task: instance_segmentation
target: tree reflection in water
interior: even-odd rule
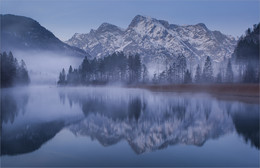
[[[10,89],[1,89],[1,127],[3,123],[7,123],[9,122],[13,123],[15,119],[15,118],[19,113],[20,111],[23,115],[25,112],[25,108],[28,102],[29,96],[28,91],[26,88],[23,88],[14,90]]]
[[[181,144],[201,146],[209,139],[215,139],[235,131],[245,139],[245,143],[249,141],[255,148],[259,149],[259,104],[247,104],[239,102],[220,101],[207,95],[198,95],[166,93],[154,93],[142,90],[136,89],[98,88],[85,89],[73,88],[59,90],[59,103],[63,106],[69,105],[68,108],[79,106],[85,116],[77,120],[58,119],[42,122],[31,122],[11,130],[4,128],[2,132],[1,146],[2,145],[1,155],[12,155],[31,152],[37,150],[46,142],[53,138],[62,128],[67,128],[76,135],[89,136],[94,140],[98,140],[103,146],[107,146],[115,144],[124,139],[138,155],[139,154],[165,148],[170,145]],[[25,113],[27,104],[32,103],[29,99],[29,94],[25,91],[14,92],[12,91],[2,91],[1,98],[2,107],[1,108],[2,121],[1,125],[14,123],[16,118],[20,114]],[[46,106],[46,112],[48,112],[48,106]]]
[[[246,107],[246,104],[237,102],[219,101],[208,96],[194,95],[182,95],[158,94],[160,93],[153,94],[149,92],[131,92],[116,94],[107,90],[102,90],[102,95],[98,92],[95,94],[77,94],[70,92],[67,93],[67,98],[69,101],[80,105],[86,117],[82,122],[69,126],[73,133],[91,137],[98,140],[104,146],[114,144],[123,139],[127,141],[136,153],[143,153],[167,147],[168,145],[181,144],[189,144],[201,146],[209,139],[216,139],[235,130],[251,142],[255,147],[259,148],[259,141],[254,138],[259,137],[259,127],[255,127],[259,120],[257,115],[247,119],[250,120],[256,118],[258,119],[255,123],[254,131],[251,129],[245,130],[247,126],[242,122],[236,120],[242,111],[238,111],[241,107]],[[258,110],[258,105],[249,105],[256,114],[259,115]],[[248,111],[244,108],[244,112]],[[239,130],[239,127],[244,128]]]
[[[257,107],[253,107],[248,105],[243,105],[245,106],[241,106],[241,108],[239,112],[234,113],[232,117],[237,133],[243,137],[246,143],[250,142],[251,145],[254,146],[259,149],[259,110],[256,111]]]

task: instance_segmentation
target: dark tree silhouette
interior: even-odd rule
[[[213,82],[213,70],[210,57],[208,55],[205,61],[204,68],[203,67],[202,81],[206,83],[210,83]]]
[[[134,84],[146,81],[148,81],[148,72],[146,66],[141,63],[141,59],[139,54],[126,56],[121,52],[117,53],[114,53],[103,58],[89,60],[86,56],[81,64],[78,69],[73,69],[71,65],[68,70],[67,79],[65,72],[61,72],[59,76],[58,84],[61,85],[67,84],[70,85],[77,85],[81,84],[85,85],[92,84],[104,84],[112,82],[120,82],[130,84]]]
[[[222,76],[222,72],[220,70],[219,73],[217,75],[216,79],[216,83],[222,83],[223,81]]]
[[[195,80],[196,83],[200,83],[201,81],[201,69],[199,64],[198,64],[196,69]]]
[[[184,83],[192,83],[192,79],[191,74],[189,70],[186,70],[184,77]]]
[[[25,62],[22,59],[20,65],[17,60],[13,55],[12,52],[9,52],[8,56],[6,52],[3,52],[3,54],[0,54],[1,73],[1,87],[10,87],[16,85],[28,85],[30,82],[29,74],[28,73]]]
[[[234,77],[231,63],[231,61],[229,58],[226,70],[226,77],[225,75],[226,79],[225,81],[228,83],[232,83],[233,81],[233,77],[234,79],[233,75]]]
[[[65,85],[66,83],[66,76],[64,68],[63,67],[62,72],[60,72],[58,83],[60,85]]]
[[[260,58],[259,51],[259,36],[260,36],[259,32],[259,28],[260,24],[255,24],[252,29],[248,28],[244,36],[241,36],[236,47],[234,51],[233,58],[239,66],[239,73],[240,81],[247,83],[259,83],[259,56]]]
[[[182,54],[178,56],[177,59],[177,70],[180,77],[180,82],[183,83],[184,81],[184,77],[185,71],[187,67],[186,57]]]

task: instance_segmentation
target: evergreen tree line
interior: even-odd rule
[[[146,67],[143,63],[142,65],[141,60],[139,54],[126,56],[123,52],[117,52],[119,53],[114,53],[103,58],[97,59],[95,58],[91,60],[85,57],[79,68],[73,69],[71,65],[67,73],[66,73],[64,67],[59,75],[58,85],[76,85],[80,84],[84,85],[93,84],[104,84],[112,82],[119,82],[127,84],[131,84],[144,83],[148,81],[148,72]]]
[[[234,75],[233,73],[231,59],[228,60],[227,67],[225,68],[225,72],[223,75],[221,68],[217,76],[214,76],[212,64],[210,57],[208,56],[205,61],[203,70],[199,64],[197,65],[196,70],[194,75],[192,75],[192,71],[187,68],[187,64],[186,57],[183,55],[179,55],[176,60],[169,68],[158,74],[154,73],[152,81],[155,84],[167,84],[198,83],[230,83],[234,82]]]
[[[245,35],[241,36],[236,47],[234,52],[233,57],[238,65],[239,65],[239,78],[240,82],[249,83],[259,83],[260,70],[259,67],[259,39],[260,37],[259,32],[259,28],[260,24],[255,24],[252,29],[248,28],[245,33]]]
[[[1,87],[10,87],[16,85],[27,85],[30,83],[30,79],[28,73],[25,62],[22,59],[19,64],[17,60],[10,51],[8,55],[6,52],[2,52],[4,53],[0,53],[0,57],[1,73]]]
[[[142,63],[139,54],[126,56],[121,52],[118,53],[114,53],[103,58],[97,59],[95,58],[91,60],[85,57],[78,69],[73,69],[71,65],[66,73],[64,67],[59,75],[58,85],[76,85],[83,84],[81,85],[96,84],[105,84],[111,82],[120,82],[126,84],[150,83],[157,84],[170,84],[193,83],[232,83],[234,78],[232,67],[231,60],[228,61],[225,73],[223,74],[221,70],[215,78],[213,74],[213,69],[210,57],[206,58],[203,69],[202,69],[198,63],[195,74],[193,76],[191,71],[187,69],[187,63],[185,55],[179,55],[174,63],[167,69],[157,75],[156,72],[153,76],[152,80],[149,80],[147,67]]]

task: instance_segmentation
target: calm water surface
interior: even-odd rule
[[[17,166],[51,167],[66,166],[187,166],[224,166],[259,167],[259,104],[252,104],[235,101],[229,101],[219,100],[206,94],[186,94],[151,92],[139,89],[131,89],[112,87],[60,88],[44,86],[40,87],[1,89],[1,167]]]

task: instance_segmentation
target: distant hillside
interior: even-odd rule
[[[78,56],[82,57],[86,55],[86,52],[76,47],[72,47],[64,43],[60,40],[52,33],[48,30],[42,26],[36,21],[30,18],[26,17],[7,14],[8,15],[0,15],[1,29],[1,51],[28,50],[42,50],[47,51],[60,52],[69,55]]]

